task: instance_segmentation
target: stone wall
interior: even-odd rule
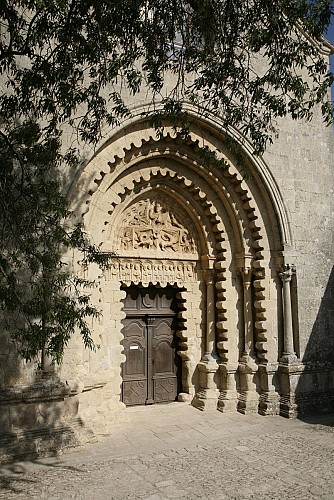
[[[179,352],[182,359],[182,391],[178,398],[201,409],[216,408],[220,411],[258,412],[263,415],[280,414],[287,417],[334,410],[334,313],[333,234],[334,144],[332,130],[324,128],[319,115],[310,123],[283,120],[277,124],[279,137],[262,158],[254,157],[250,145],[235,131],[226,132],[219,118],[209,115],[204,118],[189,106],[190,138],[182,144],[171,128],[166,127],[161,138],[141,116],[145,106],[144,95],[133,110],[133,117],[105,134],[106,139],[96,152],[82,151],[87,158],[82,170],[73,176],[69,196],[94,243],[101,244],[104,251],[115,251],[117,256],[110,270],[103,273],[95,265],[84,271],[73,261],[76,270],[97,281],[91,300],[102,310],[101,318],[92,324],[97,352],[85,351],[79,335],[72,339],[66,351],[63,365],[55,373],[39,374],[34,365],[20,362],[10,338],[1,333],[0,370],[0,444],[3,457],[32,456],[59,451],[108,433],[117,420],[127,418],[125,405],[121,401],[121,367],[125,359],[122,349],[123,303],[128,286],[154,287],[174,286],[177,291]],[[204,146],[219,153],[229,166],[225,169],[203,163],[199,150]],[[237,143],[244,162],[241,166],[228,146],[229,134]],[[245,167],[250,176],[244,179]]]

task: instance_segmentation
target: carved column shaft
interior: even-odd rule
[[[284,351],[283,356],[291,356],[295,358],[293,330],[292,314],[291,295],[290,286],[292,277],[296,269],[287,265],[284,270],[280,275],[283,285],[283,302],[284,324]]]
[[[244,348],[244,353],[248,356],[254,354],[253,343],[253,330],[252,291],[251,284],[252,268],[242,268],[241,273],[243,280],[244,298],[243,302],[244,318],[244,339],[245,343]]]
[[[205,271],[206,293],[206,336],[205,355],[203,359],[209,360],[216,359],[216,343],[215,320],[215,299],[214,276],[214,271],[212,270]]]
[[[249,413],[256,413],[258,409],[258,397],[256,385],[256,376],[258,368],[255,360],[254,351],[253,324],[253,308],[252,285],[251,281],[252,271],[251,263],[245,259],[245,263],[250,264],[242,267],[239,271],[243,279],[243,292],[244,330],[244,353],[240,360],[239,368],[240,380],[240,392],[238,404],[238,411],[244,414]]]
[[[219,366],[217,363],[215,325],[215,304],[214,271],[213,269],[206,269],[203,274],[206,285],[206,321],[205,344],[205,353],[201,361],[198,365],[199,375],[199,383],[200,387],[193,399],[192,405],[201,410],[212,409],[216,409],[218,400],[219,392],[215,378]]]

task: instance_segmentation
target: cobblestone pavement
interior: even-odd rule
[[[334,416],[306,421],[288,420],[281,417],[263,417],[256,415],[224,414],[214,411],[203,413],[183,403],[174,403],[169,405],[135,408],[128,408],[126,412],[129,422],[116,425],[111,435],[79,451],[67,453],[57,458],[42,459],[35,462],[21,462],[0,467],[0,499],[36,499],[60,500],[75,499],[113,500],[130,499],[162,500],[175,498],[190,499],[316,499],[334,499]]]

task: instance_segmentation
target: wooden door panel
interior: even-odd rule
[[[122,343],[124,348],[124,353],[126,357],[126,361],[122,366],[122,376],[123,380],[122,389],[122,399],[124,403],[128,405],[145,404],[147,393],[147,361],[146,363],[147,351],[146,325],[143,318],[126,318],[123,323],[124,326],[123,330],[124,338]]]
[[[155,326],[153,334],[152,349],[152,353],[154,368],[154,375],[167,373],[171,374],[174,373],[174,358],[175,354],[173,346],[173,332],[171,327],[173,318],[156,318]]]
[[[130,406],[135,405],[144,405],[146,401],[147,395],[147,383],[146,379],[139,381],[123,381],[122,388],[122,399],[125,404]]]
[[[153,348],[153,359],[154,375],[159,375],[164,376],[164,374],[174,374],[174,354],[173,349],[171,349],[171,339],[160,339],[155,345]]]
[[[127,348],[125,347],[124,351],[127,361],[123,373],[123,377],[127,380],[134,378],[136,379],[141,378],[146,378],[146,349],[142,348],[139,344],[132,342]]]
[[[123,330],[124,338],[122,342],[126,361],[122,366],[123,381],[122,386],[122,400],[127,405],[148,404],[175,401],[179,388],[177,366],[179,360],[175,350],[178,344],[175,339],[173,322],[175,318],[175,311],[172,305],[174,292],[169,289],[168,293],[161,290],[149,289],[135,289],[131,287],[128,292],[124,307],[127,317],[123,321]],[[180,373],[180,362],[178,365]]]
[[[154,400],[156,403],[169,402],[175,401],[177,394],[177,376],[172,376],[174,377],[170,377],[160,378],[154,379]]]
[[[173,341],[174,337],[172,327],[173,317],[167,318],[156,318],[152,344],[153,374],[153,397],[155,402],[163,402],[174,401],[177,396],[177,381],[175,361],[175,351],[173,347]]]

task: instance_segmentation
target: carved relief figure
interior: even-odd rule
[[[164,204],[154,199],[149,199],[145,200],[141,200],[126,211],[123,218],[122,228],[120,234],[121,249],[126,250],[138,250],[142,249],[174,253],[196,253],[196,248],[194,240],[189,231],[178,221],[182,219],[182,215],[177,216],[174,212],[175,208],[168,205],[168,201],[164,200]]]
[[[139,283],[141,280],[141,274],[142,276],[141,268],[141,264],[139,263],[134,263],[133,266],[132,270],[132,274],[133,282],[135,283]]]
[[[152,264],[150,263],[144,263],[142,266],[142,279],[143,283],[148,283],[152,281]]]
[[[106,271],[105,280],[120,281],[130,286],[131,282],[136,284],[143,283],[147,284],[151,282],[154,283],[159,283],[164,286],[168,284],[173,284],[176,282],[180,284],[192,282],[198,279],[196,272],[196,262],[185,262],[166,260],[155,261],[144,259],[142,261],[127,259],[121,259],[114,262],[112,266]]]
[[[158,262],[154,264],[153,270],[153,274],[155,279],[157,283],[161,283],[164,281],[163,270],[163,266],[162,262]]]

